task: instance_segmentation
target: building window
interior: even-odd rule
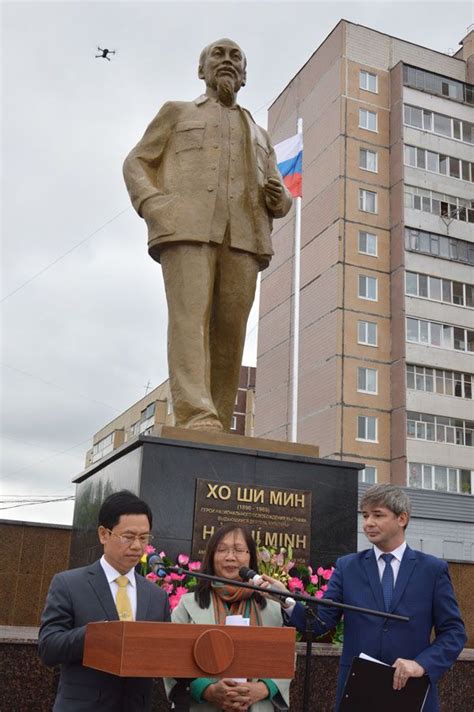
[[[364,299],[373,301],[377,301],[377,278],[364,275],[359,275],[358,284],[358,297]]]
[[[407,412],[407,437],[411,439],[415,439],[466,446],[473,446],[473,436],[474,422],[448,417],[415,412]]]
[[[359,128],[365,129],[370,131],[377,132],[377,113],[369,110],[360,108],[359,111]]]
[[[92,451],[91,462],[93,463],[104,457],[106,455],[113,451],[114,447],[113,442],[114,433],[112,432],[94,445]]]
[[[235,415],[233,415],[231,419],[231,423],[230,430],[236,430],[237,428],[237,419]]]
[[[360,148],[359,155],[359,167],[364,170],[376,173],[378,172],[378,156],[377,152],[364,148]]]
[[[438,277],[406,271],[406,295],[419,297],[451,304],[473,308],[474,306],[474,285],[467,284],[444,279]]]
[[[403,77],[404,85],[423,91],[461,102],[470,104],[474,103],[474,94],[472,85],[451,79],[425,70],[410,66],[404,64],[403,71]]]
[[[362,367],[358,367],[358,373],[357,388],[358,392],[373,394],[377,394],[377,369],[368,368]]]
[[[152,430],[155,423],[155,417],[154,419],[155,409],[155,402],[151,402],[143,411],[142,410],[139,425],[139,433],[145,435],[149,434]]]
[[[474,124],[450,117],[417,107],[406,105],[404,107],[404,123],[408,126],[421,129],[456,140],[468,143],[474,143]]]
[[[448,176],[470,182],[474,182],[474,164],[468,161],[452,157],[409,145],[405,145],[404,149],[405,161],[405,165]]]
[[[406,335],[407,341],[449,349],[460,351],[474,352],[474,330],[469,330],[444,324],[407,317]]]
[[[431,233],[408,227],[405,227],[405,248],[411,251],[429,255],[443,259],[474,265],[474,245],[466,241],[440,235],[436,233]]]
[[[155,402],[151,402],[142,412],[141,410],[141,420],[145,420],[149,418],[154,415],[155,411]]]
[[[370,484],[375,484],[377,481],[377,468],[372,466],[366,466],[363,470],[359,470],[359,482]]]
[[[465,222],[474,223],[474,200],[470,201],[469,200],[413,186],[405,185],[405,208],[417,210],[435,214],[449,221],[454,220],[461,220]]]
[[[448,467],[421,463],[408,463],[408,485],[409,487],[467,494],[473,494],[474,490],[473,483],[473,473],[469,470]]]
[[[428,392],[468,399],[472,399],[473,395],[473,382],[474,378],[471,374],[432,368],[410,364],[407,364],[406,370],[407,374],[407,388],[413,390]]]
[[[367,441],[372,442],[377,442],[377,418],[374,416],[357,416],[357,440]]]
[[[359,253],[368,255],[373,256],[377,256],[377,235],[363,231],[359,231],[358,236],[358,249]]]
[[[377,75],[364,70],[360,70],[359,81],[359,87],[364,90],[369,91],[373,93],[378,93],[378,88]]]
[[[359,189],[359,209],[362,211],[377,214],[377,193],[375,192],[363,189]]]
[[[377,324],[373,322],[363,321],[358,321],[358,343],[363,345],[367,345],[377,347]]]

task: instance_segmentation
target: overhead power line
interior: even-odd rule
[[[8,504],[15,505],[25,504],[42,503],[48,503],[56,501],[63,501],[74,497],[74,495],[34,495],[27,497],[24,495],[0,495],[0,505],[4,505]]]
[[[35,499],[25,500],[21,502],[16,501],[13,505],[8,500],[4,501],[0,501],[0,506],[0,510],[5,510],[40,504],[46,504],[59,502],[70,501],[75,499],[74,495],[65,497],[46,499]],[[10,506],[1,506],[5,504]]]
[[[36,466],[44,463],[69,452],[82,445],[91,443],[92,437],[87,439],[61,451],[57,452],[53,455],[34,462],[30,464],[16,470],[10,473],[5,476],[0,476],[0,481],[10,479],[14,476],[24,471]]]
[[[74,245],[68,250],[59,256],[28,279],[11,292],[3,297],[0,301],[2,303],[22,289],[48,270],[64,258],[93,237],[108,225],[130,209],[129,207],[128,207],[118,213],[80,241]]]
[[[89,401],[106,407],[112,410],[116,411],[118,408],[102,401],[97,400],[73,391],[53,382],[46,380],[41,377],[18,368],[8,365],[9,364],[0,363],[1,367],[9,369],[39,381],[45,384],[53,387],[63,391],[70,394],[74,394],[75,396]]]
[[[58,454],[65,454],[49,446],[42,445],[37,442],[33,442],[14,435],[4,433],[0,433],[0,437],[11,441],[20,443],[23,445],[29,446],[34,448],[51,452]],[[75,457],[72,454],[71,457]]]

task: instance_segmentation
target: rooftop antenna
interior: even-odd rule
[[[468,209],[464,206],[456,207],[451,210],[444,211],[440,215],[441,220],[445,223],[447,236],[449,236],[449,228],[454,219],[459,219],[460,212]]]
[[[145,394],[146,396],[148,392],[151,388],[150,380],[148,380],[147,384],[144,386],[145,390]]]

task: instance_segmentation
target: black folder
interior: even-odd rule
[[[400,690],[393,690],[393,681],[394,669],[395,668],[361,658],[354,658],[346,683],[341,703],[338,712],[370,712],[383,709],[383,712],[421,712],[430,686],[429,679],[426,675],[419,678],[409,678],[404,688]]]

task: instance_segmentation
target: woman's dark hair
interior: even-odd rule
[[[230,533],[236,531],[242,532],[250,555],[249,568],[258,571],[258,562],[256,544],[249,529],[244,526],[234,523],[229,523],[216,529],[208,542],[200,571],[205,574],[215,575],[214,562],[214,558],[217,547],[225,536]],[[195,591],[195,599],[202,609],[209,608],[211,600],[211,582],[203,579],[198,581]],[[256,592],[254,596],[260,607],[263,608],[266,606],[266,598]]]
[[[131,492],[127,490],[122,490],[112,494],[105,499],[100,509],[98,517],[98,525],[111,530],[117,525],[122,515],[137,514],[144,514],[147,516],[151,531],[152,525],[152,513],[150,508],[147,503]]]

